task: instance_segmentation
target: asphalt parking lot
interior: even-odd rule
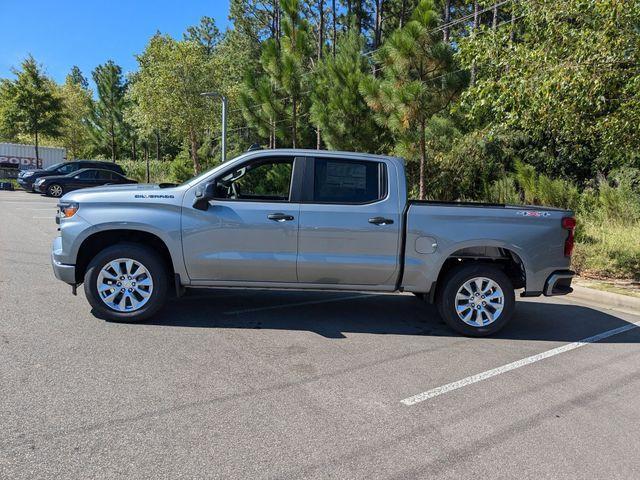
[[[347,293],[198,290],[181,299],[173,299],[155,320],[141,325],[107,323],[93,316],[81,290],[73,297],[69,287],[54,279],[49,262],[50,243],[56,235],[55,200],[32,194],[0,191],[0,479],[70,478],[285,478],[289,479],[366,478],[640,478],[640,327],[639,312],[623,313],[565,298],[518,301],[516,318],[497,336],[485,339],[463,338],[440,324],[434,309],[408,294],[378,295]]]

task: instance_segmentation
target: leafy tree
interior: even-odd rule
[[[116,161],[118,154],[118,150],[122,142],[122,135],[125,128],[124,122],[125,96],[127,86],[122,74],[121,67],[110,60],[103,65],[99,65],[92,73],[97,89],[98,100],[94,103],[91,115],[91,129],[94,142],[99,150],[110,152],[112,162]]]
[[[188,146],[195,173],[200,173],[202,169],[201,156],[199,152],[204,133],[211,118],[211,106],[207,98],[201,96],[201,93],[217,89],[215,73],[212,69],[210,60],[199,44],[192,41],[177,41],[168,36],[157,35],[152,38],[143,54],[138,57],[140,68],[131,87],[130,97],[135,104],[137,123],[151,130],[162,125],[167,125],[177,137],[184,140]]]
[[[2,130],[11,134],[24,134],[34,137],[36,160],[40,165],[39,148],[39,141],[41,136],[45,135],[55,137],[59,136],[63,121],[63,103],[57,91],[55,83],[46,76],[41,67],[31,55],[22,62],[21,69],[12,71],[17,77],[13,81],[5,79],[0,82],[0,97]]]
[[[360,84],[371,69],[371,63],[368,57],[363,56],[364,39],[354,31],[349,31],[340,37],[335,57],[327,56],[318,66],[312,94],[311,118],[313,123],[318,126],[323,135],[323,140],[329,148],[338,150],[375,151],[381,143],[375,141],[383,131],[371,116],[369,108],[364,97],[360,91]]]
[[[456,71],[451,47],[442,41],[442,33],[433,30],[438,25],[439,17],[432,0],[421,0],[413,13],[410,21],[403,27],[395,31],[377,54],[382,67],[381,78],[370,76],[362,84],[362,91],[378,122],[389,127],[399,141],[400,148],[407,153],[409,158],[419,157],[419,196],[422,200],[426,196],[425,179],[427,152],[427,129],[430,119],[437,113],[446,109],[462,87],[465,77]]]
[[[640,137],[637,133],[640,119],[640,29],[640,3],[634,2],[569,0],[562,2],[545,0],[534,2],[514,2],[512,7],[517,22],[515,31],[509,24],[460,41],[460,56],[465,65],[478,64],[476,82],[464,96],[464,103],[470,113],[469,119],[482,128],[487,127],[500,132],[520,132],[530,139],[528,154],[537,169],[548,174],[566,176],[584,182],[599,172],[605,173],[618,166],[638,164],[640,160]],[[511,33],[518,30],[513,42]]]
[[[65,81],[60,90],[64,105],[65,116],[61,130],[62,145],[67,149],[69,159],[74,159],[88,156],[91,148],[91,137],[88,125],[92,109],[92,96],[88,86],[88,81],[82,74],[79,68],[74,66]]]

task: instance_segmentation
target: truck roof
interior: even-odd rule
[[[350,158],[366,157],[383,159],[402,162],[404,165],[404,160],[398,157],[362,152],[353,152],[334,150],[302,149],[283,148],[281,149],[275,148],[277,149],[270,149],[252,150],[244,153],[235,158],[237,158],[257,154],[265,154],[274,155],[281,154],[307,156],[333,156],[345,158]]]

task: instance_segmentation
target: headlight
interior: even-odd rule
[[[24,172],[22,176],[23,178],[32,176],[33,174],[34,176],[34,172],[30,171],[26,171],[28,172]]]
[[[79,208],[79,204],[75,202],[69,202],[63,203],[58,204],[61,219],[62,218],[69,218],[75,215]]]
[[[38,179],[35,181],[35,185],[41,185],[43,182],[44,184],[45,178],[40,178],[42,179]]]

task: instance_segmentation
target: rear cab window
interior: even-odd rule
[[[355,160],[335,158],[316,158],[314,162],[313,187],[313,203],[362,204],[375,202],[384,199],[387,194],[386,165],[382,162],[365,160]]]

